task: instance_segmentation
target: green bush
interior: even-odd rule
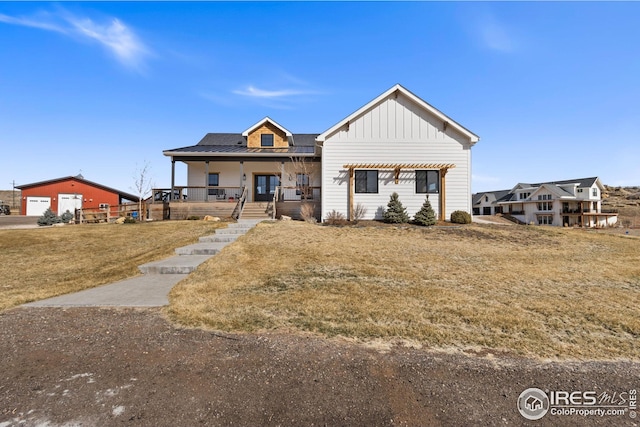
[[[50,207],[43,214],[37,221],[38,226],[47,226],[59,223],[61,222],[61,218],[54,214]]]
[[[389,201],[387,205],[387,210],[384,212],[383,217],[384,222],[391,223],[405,223],[409,222],[409,217],[406,211],[399,199],[398,193],[394,192],[391,196]]]
[[[468,212],[459,210],[457,211],[452,212],[451,217],[451,221],[452,223],[463,224],[468,224],[472,222],[472,218],[470,214]]]
[[[421,208],[415,215],[414,219],[414,223],[424,226],[433,226],[436,222],[436,215],[429,201],[427,197]]]
[[[60,216],[61,222],[65,223],[69,223],[73,218],[74,220],[74,214],[73,214],[68,210],[67,210]]]

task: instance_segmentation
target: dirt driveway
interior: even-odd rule
[[[0,229],[28,228],[34,228],[38,227],[37,223],[38,217],[33,216],[11,215],[0,215]]]
[[[385,351],[343,341],[284,334],[234,335],[175,328],[155,309],[41,308],[17,308],[0,314],[0,426],[206,426],[271,426],[490,425],[637,425],[629,407],[629,389],[639,389],[640,363],[540,363],[520,358],[482,354],[453,354],[398,347]],[[618,416],[561,416],[548,413],[539,421],[527,421],[517,410],[518,395],[530,386],[549,390],[606,392],[625,414]]]

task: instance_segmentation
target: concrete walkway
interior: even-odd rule
[[[145,264],[138,267],[143,275],[74,293],[51,298],[26,304],[22,307],[156,307],[168,305],[168,295],[173,286],[185,278],[202,263],[221,251],[224,247],[243,235],[257,224],[260,220],[239,220],[238,222],[229,224],[227,228],[217,229],[215,235],[201,237],[199,243],[176,249],[176,255],[166,259]]]

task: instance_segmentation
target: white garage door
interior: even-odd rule
[[[45,211],[50,207],[51,202],[50,197],[27,197],[26,202],[26,216],[42,216]]]
[[[68,210],[70,213],[74,214],[75,210],[82,208],[82,195],[76,194],[58,194],[58,215],[62,215],[64,213]]]

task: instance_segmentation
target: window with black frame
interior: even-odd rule
[[[273,147],[274,145],[274,135],[272,134],[261,134],[261,146],[264,147]]]
[[[208,186],[211,187],[215,187],[219,186],[219,173],[209,173],[208,178]],[[220,195],[224,196],[224,189],[213,188],[209,188],[208,191],[208,195],[213,196],[220,196]]]
[[[378,193],[378,170],[355,170],[355,193]]]
[[[438,170],[416,170],[416,193],[420,194],[424,194],[439,193],[439,189],[440,173]]]

